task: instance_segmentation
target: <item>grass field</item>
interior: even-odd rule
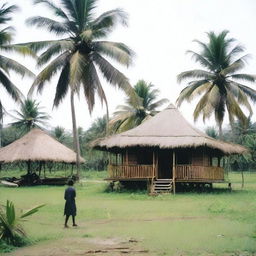
[[[120,255],[127,253],[131,255],[155,255],[159,256],[174,255],[255,255],[256,251],[256,173],[245,173],[245,188],[241,189],[240,174],[233,173],[228,176],[232,182],[233,192],[226,190],[227,185],[215,185],[213,192],[197,193],[181,193],[174,195],[169,194],[152,197],[143,192],[137,193],[107,193],[103,191],[106,186],[105,182],[99,182],[105,173],[87,173],[87,179],[79,184],[76,184],[78,213],[77,220],[79,227],[66,229],[63,228],[64,217],[63,212],[64,201],[63,197],[64,187],[47,186],[12,188],[0,187],[0,203],[4,203],[8,199],[13,201],[18,208],[26,209],[38,204],[47,204],[38,213],[30,217],[30,221],[23,223],[30,237],[36,243],[26,248],[18,249],[6,255],[34,256],[40,255]],[[119,250],[128,250],[123,252]]]

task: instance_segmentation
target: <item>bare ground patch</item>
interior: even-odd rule
[[[92,255],[101,256],[103,255],[106,256],[132,255],[136,256],[151,255],[148,250],[146,250],[140,247],[138,242],[134,239],[122,240],[118,238],[110,238],[106,239],[96,238],[65,238],[49,243],[44,243],[32,246],[19,249],[18,250],[4,255],[7,256],[83,256],[81,255],[88,256]]]

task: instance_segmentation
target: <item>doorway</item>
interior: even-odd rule
[[[171,179],[172,177],[172,163],[173,165],[172,156],[172,151],[165,149],[167,150],[159,150],[158,155],[158,178],[161,179]]]

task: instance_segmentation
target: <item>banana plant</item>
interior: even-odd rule
[[[27,217],[37,212],[40,208],[44,206],[44,204],[33,207],[33,208],[26,211],[22,211],[18,216],[14,205],[11,201],[7,200],[6,205],[1,207],[0,210],[0,238],[9,244],[15,245],[16,239],[22,237],[26,237],[26,233],[24,229],[21,224],[22,221],[26,220],[26,216]]]

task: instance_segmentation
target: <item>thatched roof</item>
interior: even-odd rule
[[[18,161],[51,161],[55,162],[76,163],[76,153],[53,138],[40,129],[33,129],[21,138],[6,146],[0,149],[0,162],[8,163]],[[84,160],[81,156],[79,161],[84,162]]]
[[[174,105],[170,104],[166,109],[141,124],[135,128],[119,134],[100,140],[96,141],[93,147],[97,149],[106,150],[110,150],[114,148],[124,148],[140,146],[141,147],[151,147],[168,148],[172,149],[177,148],[188,148],[207,147],[219,150],[225,154],[243,153],[248,150],[242,146],[217,140],[210,137],[192,126],[187,122]]]

